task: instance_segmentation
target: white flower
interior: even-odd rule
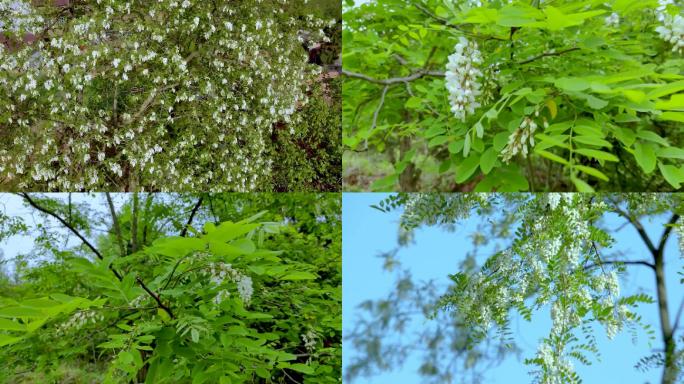
[[[673,45],[672,51],[681,52],[684,50],[684,17],[680,14],[674,16],[667,12],[667,5],[675,3],[671,0],[659,0],[659,6],[656,10],[657,19],[663,24],[654,29],[659,35],[661,39]]]
[[[451,110],[458,119],[465,121],[467,115],[474,113],[476,109],[480,107],[477,97],[481,94],[480,90],[481,86],[479,80],[482,74],[477,65],[482,64],[482,58],[476,43],[470,42],[464,37],[460,37],[458,42],[454,48],[455,52],[449,56],[445,75],[446,83],[446,87],[449,92],[449,97],[451,105]]]
[[[613,12],[612,14],[605,18],[605,22],[606,26],[613,27],[618,27],[620,23],[620,17],[617,13]]]
[[[510,135],[506,147],[502,150],[501,155],[504,162],[508,163],[516,154],[520,153],[526,159],[528,152],[528,141],[531,148],[535,144],[533,135],[538,125],[529,117],[525,117],[518,128]]]

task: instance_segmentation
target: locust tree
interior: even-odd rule
[[[343,47],[345,84],[343,141],[346,149],[345,165],[349,187],[362,189],[416,191],[430,190],[523,191],[601,190],[642,191],[678,190],[684,180],[684,143],[681,127],[684,122],[683,19],[681,3],[673,0],[651,1],[506,1],[378,0],[355,5],[353,1],[346,1]],[[380,161],[386,166],[363,169],[364,161]],[[371,178],[374,184],[359,184],[355,179]]]
[[[308,63],[307,45],[330,39],[322,29],[335,26],[337,20],[324,20],[304,12],[300,2],[283,0],[199,1],[195,0],[135,1],[108,0],[90,1],[31,2],[24,0],[1,0],[0,9],[0,182],[6,189],[63,191],[104,190],[226,191],[271,190],[272,164],[280,161],[272,152],[271,136],[277,128],[286,130],[290,136],[297,136],[298,122],[310,96],[323,97],[311,92],[321,68]],[[303,44],[302,31],[309,31],[308,44]]]
[[[62,382],[75,373],[105,383],[144,382],[252,383],[261,382],[294,383],[338,383],[341,354],[341,329],[339,197],[331,195],[142,195],[48,196],[21,194],[27,210],[39,219],[31,221],[28,216],[2,214],[2,238],[13,240],[18,233],[33,238],[35,248],[28,254],[14,256],[12,279],[3,281],[0,303],[0,361],[6,382]]]
[[[396,271],[396,285],[386,299],[362,303],[360,320],[350,331],[348,338],[359,353],[345,372],[349,379],[389,369],[416,354],[424,359],[419,371],[428,381],[445,382],[468,377],[475,381],[481,380],[489,364],[497,364],[509,355],[523,352],[511,327],[514,318],[533,322],[541,316],[549,316],[552,324],[548,334],[538,341],[537,351],[522,356],[531,368],[531,383],[576,383],[582,379],[575,370],[576,364],[590,364],[600,359],[601,352],[598,338],[604,335],[611,339],[621,332],[630,332],[634,338],[651,341],[656,348],[644,351],[641,360],[624,363],[643,370],[661,369],[663,384],[679,383],[683,378],[684,358],[682,322],[684,299],[669,295],[667,282],[684,271],[672,269],[684,252],[684,223],[681,218],[683,196],[678,194],[550,194],[399,194],[382,201],[374,207],[383,211],[401,210],[398,248],[383,254],[386,269]],[[414,241],[414,231],[423,226],[440,226],[451,231],[479,218],[480,223],[475,231],[460,242],[472,241],[472,249],[466,252],[459,246],[460,261],[448,276],[450,283],[446,286],[413,281],[410,269],[401,266],[400,249]],[[634,256],[621,252],[614,233],[629,226],[644,244],[645,254]],[[637,268],[652,274],[652,295],[622,285],[621,279]],[[636,309],[641,305],[654,309],[657,324],[646,323]],[[428,319],[417,334],[410,333],[410,322],[417,317]]]

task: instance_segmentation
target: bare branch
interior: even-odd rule
[[[200,197],[195,205],[192,210],[189,218],[186,224],[183,228],[180,234],[181,237],[185,237],[187,234],[188,229],[192,223],[193,220],[195,216],[203,201],[203,196],[200,196]]]
[[[112,224],[115,234],[117,238],[121,256],[123,257],[126,255],[125,246],[123,240],[121,231],[111,196],[109,192],[105,192],[106,199],[109,207],[111,218],[112,216]]]
[[[601,260],[600,263],[590,264],[584,266],[585,270],[597,267],[604,265],[622,264],[627,265],[641,265],[646,266],[652,269],[655,269],[655,265],[647,261],[643,261],[639,260],[635,261],[631,261],[609,260]]]
[[[18,193],[18,195],[24,198],[31,206],[39,211],[44,213],[56,219],[82,241],[82,243],[94,253],[99,259],[103,260],[104,258],[102,254],[75,228],[65,220],[54,212],[40,205],[30,197],[28,193],[22,192],[24,193]],[[110,268],[116,277],[120,280],[122,279],[121,275],[115,270],[110,266]]]

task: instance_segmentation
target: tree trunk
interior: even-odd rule
[[[654,255],[657,294],[660,322],[661,327],[664,351],[664,365],[662,379],[662,384],[674,384],[677,376],[677,370],[675,356],[676,347],[670,320],[666,285],[664,273],[663,247],[659,247]]]

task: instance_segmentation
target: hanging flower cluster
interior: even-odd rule
[[[95,312],[97,311],[87,310],[84,311],[78,311],[71,316],[67,321],[61,324],[57,328],[57,333],[63,334],[74,330],[78,330],[90,323],[94,324],[98,322],[104,320],[104,316]]]
[[[37,26],[44,21],[40,15],[35,14],[29,2],[21,0],[0,0],[0,32],[7,32],[18,33],[22,31],[31,32],[36,32]]]
[[[446,82],[446,87],[449,93],[452,113],[460,120],[465,121],[467,115],[475,112],[481,105],[477,99],[481,92],[481,85],[478,79],[483,75],[478,67],[482,62],[482,56],[475,42],[470,42],[464,37],[460,37],[459,42],[455,45],[453,54],[449,56],[445,74]]]
[[[657,19],[663,24],[654,29],[663,40],[673,45],[672,51],[679,52],[681,53],[684,48],[684,18],[681,14],[673,15],[668,12],[668,6],[675,4],[674,0],[659,0],[659,5],[656,10]]]
[[[526,159],[528,152],[528,142],[530,147],[534,147],[534,133],[538,125],[529,117],[525,117],[518,128],[510,135],[506,147],[501,151],[501,156],[504,162],[508,163],[516,155],[520,153]]]
[[[322,39],[321,29],[330,24],[312,17],[296,18],[288,14],[290,0],[259,0],[216,3],[196,0],[123,1],[119,0],[99,0],[91,2],[75,2],[68,20],[45,20],[39,27],[48,31],[45,38],[14,50],[0,50],[0,182],[17,189],[72,190],[112,189],[245,191],[263,188],[269,182],[272,159],[267,148],[272,130],[289,124],[290,131],[296,126],[296,111],[307,103],[307,86],[320,70],[317,66],[307,64],[307,55],[298,39],[299,29],[314,31],[312,39]],[[29,12],[55,12],[48,7],[37,7]],[[8,7],[8,1],[2,0],[0,7]]]
[[[226,282],[232,282],[236,284],[238,293],[244,304],[248,305],[254,292],[251,277],[247,276],[236,270],[229,264],[221,262],[217,262],[212,264],[209,269],[210,280],[216,286],[221,288],[215,297],[214,301],[217,305],[230,296],[230,292],[225,287]]]

